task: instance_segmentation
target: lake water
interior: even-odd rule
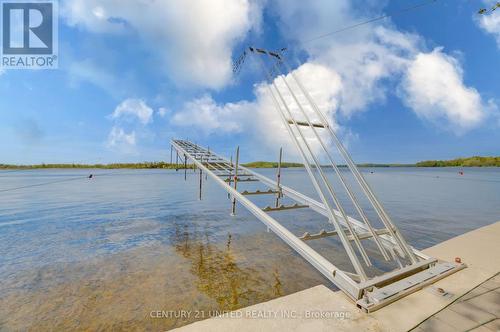
[[[230,203],[225,192],[209,179],[204,186],[202,202],[198,200],[198,176],[188,170],[188,180],[184,182],[183,171],[159,170],[31,170],[27,171],[0,171],[0,330],[26,330],[171,329],[210,315],[218,310],[231,310],[288,294],[320,284],[331,286],[324,278],[273,234],[267,232],[265,226],[239,205],[235,218],[229,215]],[[500,220],[500,169],[486,168],[465,168],[463,176],[454,168],[373,168],[362,171],[394,221],[411,245],[422,249],[463,233]],[[327,225],[324,217],[306,209],[280,213],[276,218],[298,235],[319,230]],[[316,198],[303,169],[287,169],[282,172],[284,184]],[[310,245],[326,252],[325,256],[341,267],[348,264],[337,242],[326,239]],[[189,317],[173,317],[153,318],[151,312],[158,311],[194,310]],[[273,198],[260,196],[254,199],[262,207],[271,204]],[[275,170],[265,169],[258,172],[273,178]],[[253,186],[241,184],[242,191]],[[91,173],[95,176],[91,179],[84,178]]]

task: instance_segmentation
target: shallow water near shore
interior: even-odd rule
[[[198,175],[189,169],[186,183],[183,171],[161,170],[82,170],[63,170],[0,171],[0,330],[38,330],[171,329],[208,316],[221,310],[232,310],[288,294],[320,284],[331,286],[327,280],[242,207],[238,205],[236,217],[229,216],[230,203],[225,192],[210,179],[204,183],[202,202],[198,200]],[[463,233],[500,220],[500,168],[367,168],[361,170],[395,222],[411,245],[422,249]],[[327,227],[325,218],[309,210],[296,210],[273,215],[297,235]],[[304,169],[285,169],[282,174],[284,184],[316,198]],[[321,251],[338,266],[348,269],[348,262],[337,242],[322,240],[310,245]],[[180,310],[191,311],[187,316],[173,315],[157,318],[155,312],[176,312]],[[272,204],[272,197],[258,197],[253,200],[261,207]],[[260,173],[273,178],[276,170],[260,169]],[[241,190],[254,188],[250,185],[241,184]],[[352,206],[346,204],[347,212],[353,212]],[[19,187],[27,188],[11,191],[1,191]],[[91,180],[83,178],[89,174],[95,175]]]

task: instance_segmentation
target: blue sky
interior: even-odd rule
[[[204,1],[69,0],[60,2],[59,35],[59,70],[3,70],[0,75],[0,163],[78,162],[83,163],[169,160],[169,140],[173,137],[191,139],[228,156],[240,144],[243,160],[274,160],[280,145],[290,144],[266,92],[264,79],[254,61],[248,60],[238,76],[231,74],[231,61],[239,56],[246,46],[253,45],[274,49],[288,47],[287,55],[294,69],[335,127],[357,162],[412,162],[428,159],[443,159],[476,155],[500,155],[500,10],[481,16],[477,14],[479,8],[491,6],[493,1],[442,0],[420,9],[329,37],[306,43],[311,38],[418,3],[410,0],[384,1],[339,0],[335,1],[268,1],[230,0]],[[297,159],[289,149],[286,160]]]

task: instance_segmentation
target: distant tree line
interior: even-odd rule
[[[184,169],[184,164],[180,162],[177,166],[175,163],[157,162],[143,162],[141,163],[122,163],[100,164],[51,164],[19,165],[0,164],[0,169],[55,169],[59,168],[90,169],[177,169],[175,168]],[[186,168],[192,168],[193,166],[188,164]]]
[[[18,165],[0,164],[0,169],[55,169],[59,168],[64,169],[177,169],[184,169],[184,163],[179,164],[162,162],[142,162],[140,163],[122,163],[100,164],[56,164],[52,163],[48,164],[22,165]],[[434,160],[422,161],[415,164],[378,164],[372,163],[358,164],[359,167],[500,167],[500,157],[487,157],[475,156],[468,158],[459,158],[451,160]],[[278,162],[258,161],[247,163],[241,165],[251,168],[278,168]],[[303,167],[303,163],[287,162],[283,162],[281,166],[284,168],[297,167]],[[193,168],[193,164],[187,164],[188,170]],[[340,167],[346,167],[346,165],[337,165]]]
[[[252,162],[244,164],[243,165],[243,166],[251,168],[277,168],[278,166],[278,162],[257,161],[256,162]],[[282,168],[299,167],[303,167],[304,165],[300,163],[288,162],[282,162],[281,165]]]
[[[415,165],[418,167],[500,167],[500,157],[485,157],[476,156],[468,158],[459,158],[451,160],[431,160],[419,162]]]

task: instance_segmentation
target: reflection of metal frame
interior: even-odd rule
[[[368,311],[374,310],[419,289],[464,267],[466,265],[441,262],[429,257],[409,246],[360,172],[351,157],[338,138],[328,120],[313,100],[296,74],[292,71],[281,53],[255,48],[249,48],[249,53],[255,55],[268,82],[267,87],[284,126],[289,134],[303,160],[304,166],[321,201],[316,201],[279,183],[280,166],[278,170],[278,181],[274,181],[239,165],[239,147],[237,151],[235,164],[188,141],[175,140],[171,143],[178,153],[191,160],[194,164],[213,178],[232,196],[232,214],[234,214],[236,201],[238,201],[316,268],[356,302],[358,306]],[[290,232],[267,213],[300,208],[310,208],[326,217],[335,229],[331,231],[323,230],[316,234],[306,233],[300,238]],[[338,236],[356,273],[340,270],[310,247],[304,242],[328,236]],[[375,229],[361,205],[353,190],[339,169],[333,158],[330,150],[318,130],[322,130],[333,143],[365,197],[374,209],[383,228]],[[275,206],[261,209],[246,197],[251,193],[237,191],[237,182],[259,181],[271,189],[267,192],[254,192],[254,194],[267,194],[277,191],[277,198],[285,196],[295,201],[294,205],[279,205],[277,200]],[[338,191],[327,178],[317,154],[313,149],[306,133],[312,134],[335,173],[343,189],[362,220],[357,220],[347,215],[339,199]],[[369,277],[363,265],[372,266],[373,254],[369,255],[361,241],[372,239],[383,259],[399,266],[393,270],[380,276]],[[280,67],[285,66],[289,76],[282,75]],[[268,68],[262,57],[272,62],[272,67]],[[283,94],[292,98],[293,102],[289,103]],[[225,180],[220,179],[221,174],[230,176]],[[278,73],[277,78],[273,77],[273,73]]]

